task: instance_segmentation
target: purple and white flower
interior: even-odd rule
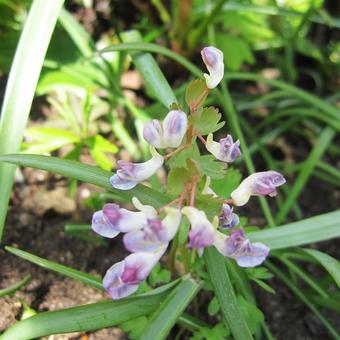
[[[206,78],[206,83],[207,87],[211,89],[216,87],[222,79],[224,74],[223,52],[213,46],[209,46],[202,49],[201,54],[203,60],[209,72],[209,75],[204,73],[205,80]]]
[[[150,144],[157,148],[165,148],[169,147],[174,148],[178,147],[180,145],[187,130],[188,121],[187,116],[183,111],[177,110],[171,110],[167,115],[162,124],[159,120],[155,119],[145,124],[143,130],[143,135],[145,140]]]
[[[240,221],[238,215],[234,213],[233,212],[233,208],[229,205],[225,203],[222,207],[222,212],[220,216],[219,217],[219,226],[223,229],[228,229],[228,230],[232,229],[238,225]]]
[[[151,159],[145,162],[141,163],[135,163],[118,160],[118,169],[115,175],[114,174],[110,179],[111,186],[117,189],[124,190],[128,190],[133,188],[139,183],[144,181],[156,173],[159,168],[163,165],[164,159],[155,149],[156,148],[152,147],[150,149],[152,155]]]
[[[254,267],[260,265],[265,260],[269,253],[270,249],[262,243],[252,243],[245,237],[243,229],[238,229],[240,230],[233,231],[229,237],[220,232],[216,231],[215,236],[214,244],[218,251],[225,256],[233,258],[239,266],[244,267]]]
[[[204,211],[201,211],[193,207],[183,207],[181,213],[187,217],[191,225],[191,229],[189,233],[189,247],[197,249],[199,254],[201,255],[205,247],[211,246],[214,242],[215,227],[209,221]]]
[[[214,155],[216,159],[226,162],[230,163],[234,161],[235,159],[241,155],[240,148],[240,143],[238,139],[234,144],[232,136],[228,134],[227,137],[226,137],[222,139],[218,142],[213,141],[213,134],[209,134],[207,138],[206,145],[207,150]]]
[[[146,223],[142,229],[138,230],[134,230],[124,235],[124,244],[126,249],[132,252],[148,251],[154,251],[164,246],[167,246],[168,244],[173,238],[177,232],[181,219],[181,211],[178,209],[169,207],[165,209],[166,213],[165,217],[162,221],[157,217],[152,217],[147,219]]]
[[[242,181],[238,188],[231,193],[231,197],[234,201],[235,205],[240,206],[245,205],[248,201],[251,196],[265,196],[263,195],[276,196],[277,194],[276,187],[283,185],[286,181],[283,175],[275,171],[267,171],[263,172],[258,172],[251,175]]]
[[[135,292],[139,286],[148,276],[166,250],[166,246],[165,246],[154,252],[140,252],[134,253],[128,256],[122,261],[115,264],[107,271],[103,279],[103,286],[114,300],[123,298]]]

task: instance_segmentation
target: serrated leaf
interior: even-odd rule
[[[173,157],[169,159],[168,164],[170,168],[174,168],[179,167],[186,168],[187,166],[187,159],[195,159],[199,157],[200,155],[199,150],[196,144],[195,144],[188,148],[187,148],[173,156]]]
[[[198,122],[194,125],[194,128],[199,131],[201,135],[207,135],[214,132],[218,130],[224,126],[225,122],[219,122],[221,118],[221,114],[217,108],[210,106],[212,107],[209,107],[203,108],[202,112],[200,113],[200,117]]]
[[[230,195],[233,190],[237,188],[241,181],[242,176],[239,170],[229,167],[223,177],[224,178],[218,179],[213,179],[211,183],[211,187],[213,190],[217,195],[226,199],[230,198]]]
[[[220,179],[224,178],[225,174],[225,164],[221,162],[215,160],[215,158],[211,155],[206,155],[198,157],[195,159],[197,162],[200,170],[203,174],[208,176],[212,179]]]
[[[167,190],[168,194],[176,196],[180,194],[183,191],[185,183],[190,179],[190,175],[186,168],[180,167],[176,167],[178,168],[171,168],[168,175],[168,180]]]
[[[195,203],[197,208],[203,210],[206,214],[209,220],[210,220],[215,216],[219,216],[221,211],[222,205],[222,200],[218,198],[215,198],[209,195],[204,195],[200,193],[196,193],[196,199]]]
[[[202,106],[207,96],[209,91],[208,91],[205,80],[199,79],[194,79],[189,85],[186,90],[185,97],[186,102],[188,105],[191,111],[195,111],[200,107]]]

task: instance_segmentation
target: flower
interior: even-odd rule
[[[163,165],[164,159],[160,154],[158,154],[154,147],[150,147],[150,151],[152,155],[151,159],[145,162],[141,163],[135,163],[118,160],[118,168],[117,173],[110,178],[110,182],[112,186],[117,189],[123,190],[127,190],[131,189],[141,182],[149,178]]]
[[[260,265],[264,261],[268,255],[270,249],[262,243],[252,243],[245,237],[243,229],[239,229],[239,230],[232,232],[230,236],[227,236],[220,232],[216,231],[215,236],[214,244],[218,251],[225,256],[231,257],[236,260],[237,264],[242,267],[252,267]]]
[[[226,229],[231,229],[238,225],[240,221],[238,215],[234,213],[233,212],[233,208],[229,206],[229,205],[225,203],[222,207],[222,213],[219,218],[220,226],[221,228]]]
[[[181,219],[181,211],[178,209],[169,207],[165,209],[167,214],[162,221],[157,217],[147,219],[146,223],[142,230],[134,230],[126,234],[123,239],[126,249],[132,252],[149,251],[154,251],[158,249],[163,246],[167,246],[168,244],[173,238],[177,232]]]
[[[163,247],[154,252],[139,252],[131,254],[122,261],[115,264],[107,271],[103,279],[103,286],[114,300],[122,298],[132,294],[138,289],[140,283],[146,279],[165,251],[167,247]]]
[[[204,73],[205,80],[206,78],[206,83],[207,87],[211,89],[216,87],[219,84],[223,77],[224,73],[223,52],[213,46],[209,46],[202,49],[201,54],[203,60],[209,72],[209,75]]]
[[[206,145],[207,150],[211,153],[219,160],[226,162],[233,162],[236,158],[240,156],[241,152],[240,151],[240,143],[238,139],[234,144],[232,136],[228,134],[227,137],[226,137],[222,139],[218,142],[213,141],[213,134],[209,134],[207,138]]]
[[[231,193],[231,197],[234,201],[235,205],[240,206],[245,205],[248,201],[251,195],[252,196],[266,195],[273,196],[277,195],[276,187],[283,185],[286,181],[284,177],[279,173],[275,171],[266,171],[264,172],[258,172],[251,175],[242,181],[238,188]]]
[[[164,120],[162,124],[159,120],[155,119],[145,124],[143,130],[143,135],[145,140],[150,144],[157,148],[165,148],[169,147],[174,148],[178,147],[181,143],[184,136],[187,130],[187,123],[188,125],[187,115],[183,111],[177,110],[171,110],[167,115]]]
[[[157,212],[152,206],[142,205],[135,196],[132,200],[134,205],[140,212],[135,212],[119,207],[119,205],[109,203],[104,205],[103,209],[99,211],[95,212],[92,218],[92,223],[91,227],[93,231],[104,237],[113,238],[121,232],[129,232],[140,229],[146,224],[148,218],[154,218],[157,216]]]
[[[218,197],[216,193],[211,189],[210,185],[211,181],[211,177],[207,176],[206,177],[206,181],[203,188],[202,193],[202,194],[207,195],[213,196],[214,197]]]
[[[189,247],[198,249],[199,254],[201,254],[204,248],[209,246],[214,243],[214,237],[215,229],[213,225],[208,220],[205,213],[193,207],[183,207],[181,213],[187,217],[191,225],[191,229],[189,233]]]

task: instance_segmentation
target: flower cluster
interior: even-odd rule
[[[125,248],[132,253],[122,261],[115,264],[108,270],[103,280],[103,286],[113,299],[119,299],[132,294],[147,277],[165,252],[178,231],[183,215],[191,225],[187,247],[197,252],[200,257],[206,247],[214,246],[222,255],[232,258],[242,267],[252,267],[261,264],[269,254],[269,248],[261,243],[252,243],[246,237],[242,228],[237,228],[240,222],[238,215],[234,211],[234,206],[241,206],[247,203],[251,196],[265,195],[276,196],[276,188],[285,183],[284,176],[274,171],[257,172],[249,176],[232,192],[229,200],[221,200],[210,187],[210,177],[198,171],[188,179],[180,196],[158,211],[154,207],[142,204],[135,196],[132,200],[135,211],[125,209],[116,204],[105,204],[102,210],[95,213],[92,220],[92,229],[101,236],[111,238],[115,237],[120,233],[124,233],[123,240]],[[151,159],[143,163],[137,163],[118,161],[118,171],[109,179],[113,188],[121,190],[130,190],[156,173],[163,165],[165,161],[195,144],[198,137],[203,142],[207,150],[216,160],[228,163],[234,162],[241,154],[239,141],[234,141],[230,134],[215,142],[212,133],[206,133],[206,140],[195,127],[187,114],[179,108],[170,111],[162,122],[156,119],[146,123],[143,130],[144,139],[150,144]],[[223,53],[215,47],[206,47],[201,51],[202,58],[209,72],[205,77],[205,91],[216,87],[222,79],[224,74]],[[195,205],[195,197],[198,193],[219,202],[219,213],[210,220],[205,211],[198,209]],[[175,149],[164,155],[156,149],[171,149]],[[199,189],[199,181],[205,181],[203,189]],[[189,112],[193,117],[198,112]]]

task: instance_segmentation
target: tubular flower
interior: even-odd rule
[[[277,195],[276,187],[283,185],[286,181],[284,177],[279,173],[275,171],[266,171],[264,172],[258,172],[251,175],[242,181],[238,188],[231,193],[231,197],[234,201],[235,205],[240,206],[245,205],[248,201],[251,196],[260,196],[264,195],[275,196]]]
[[[135,163],[123,161],[122,160],[118,161],[118,168],[117,173],[110,178],[110,182],[112,186],[117,189],[124,190],[128,190],[133,188],[139,183],[144,181],[150,177],[163,165],[164,159],[155,149],[156,148],[152,147],[150,149],[152,155],[151,159],[143,163]]]
[[[225,256],[229,257],[234,258],[239,266],[244,267],[252,267],[260,265],[266,258],[269,253],[269,248],[261,243],[252,243],[245,237],[243,229],[239,229],[239,230],[232,232],[229,237],[225,235],[220,232],[216,231],[215,236],[214,244],[218,251]]]
[[[142,230],[134,230],[124,235],[124,244],[126,249],[132,252],[138,252],[143,251],[145,252],[154,251],[164,246],[167,246],[168,244],[173,238],[177,232],[181,219],[181,213],[179,209],[169,207],[165,209],[167,214],[162,221],[157,217],[147,219],[146,223]]]
[[[202,49],[201,54],[203,60],[209,72],[209,75],[204,72],[204,76],[206,80],[206,84],[209,89],[215,88],[219,84],[223,77],[224,73],[223,52],[216,48],[211,46]]]
[[[141,204],[138,199],[134,197],[132,201],[135,206],[140,212],[135,212],[119,207],[119,205],[109,203],[104,205],[103,209],[99,211],[95,212],[92,218],[92,223],[91,227],[93,231],[104,237],[113,238],[121,232],[125,233],[140,229],[146,224],[148,218],[154,218],[157,216],[157,212],[153,207]]]
[[[231,207],[227,204],[223,204],[222,208],[222,212],[219,218],[219,226],[223,229],[231,229],[238,225],[240,221],[238,215],[234,213],[233,212],[233,208]]]
[[[138,288],[140,283],[146,279],[167,248],[165,246],[154,252],[139,252],[131,254],[122,261],[115,264],[107,271],[103,279],[103,286],[114,300],[123,298],[135,292]]]
[[[228,134],[227,137],[226,137],[222,139],[218,142],[213,141],[213,134],[209,134],[207,138],[206,145],[207,150],[214,155],[217,159],[222,161],[231,163],[232,162],[238,157],[239,157],[241,153],[240,150],[240,143],[238,139],[234,144],[232,136]]]
[[[143,135],[145,140],[150,144],[157,148],[165,148],[169,147],[174,148],[178,147],[181,143],[184,136],[187,130],[188,121],[187,116],[183,111],[175,110],[171,110],[167,115],[164,120],[162,124],[159,120],[155,119],[145,124],[143,130]]]
[[[213,225],[208,220],[205,213],[193,207],[183,207],[181,213],[187,217],[191,225],[191,229],[189,233],[189,247],[198,249],[199,254],[202,254],[204,248],[210,246],[214,243],[214,237],[215,229]]]

